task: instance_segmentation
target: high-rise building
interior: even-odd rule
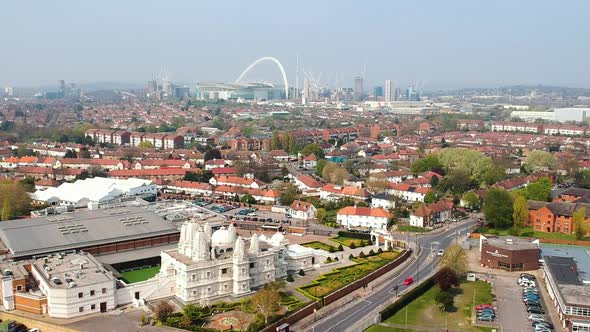
[[[374,87],[373,96],[375,101],[378,100],[379,97],[383,97],[383,87],[381,86],[376,86]]]
[[[402,89],[399,87],[398,86],[395,90],[394,96],[394,100],[397,101],[402,100]]]
[[[304,80],[303,87],[302,104],[306,105],[307,103],[310,99],[310,86],[309,81],[307,77],[305,77]]]
[[[363,85],[363,78],[361,77],[355,77],[354,82],[354,100],[357,101],[362,101],[363,99],[364,94]]]
[[[394,100],[394,98],[392,88],[392,81],[390,80],[386,80],[385,83],[385,100],[386,102],[390,102]]]
[[[150,93],[156,92],[158,89],[158,85],[157,80],[151,80],[147,82],[147,92]]]
[[[4,91],[5,95],[10,97],[14,96],[14,89],[15,88],[7,86],[9,87],[5,87]]]

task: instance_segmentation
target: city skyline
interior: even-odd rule
[[[162,6],[160,2],[118,3],[110,1],[92,4],[63,1],[56,4],[35,3],[36,9],[23,16],[27,3],[6,3],[0,17],[0,28],[5,31],[4,50],[0,57],[0,85],[16,86],[53,85],[59,79],[80,83],[107,82],[143,83],[164,69],[170,72],[174,81],[191,84],[206,81],[233,81],[248,64],[262,56],[274,56],[285,66],[290,86],[295,84],[297,54],[301,69],[322,74],[322,84],[337,87],[352,87],[356,76],[363,76],[366,89],[391,79],[394,85],[404,87],[417,81],[426,82],[426,88],[488,87],[517,84],[535,84],[590,87],[590,72],[585,55],[589,47],[580,42],[590,30],[590,23],[582,19],[590,4],[580,1],[570,1],[567,6],[529,1],[515,3],[502,1],[486,5],[464,1],[441,4],[434,1],[367,4],[344,2],[337,7],[327,4],[298,3],[296,7],[291,3],[258,2],[254,5],[235,2],[220,6],[179,1]],[[248,79],[280,82],[280,74],[272,64],[262,64],[249,74]],[[299,73],[300,87],[304,76]]]

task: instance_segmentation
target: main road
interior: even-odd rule
[[[418,245],[421,249],[418,257],[417,257],[398,274],[390,279],[384,281],[380,284],[373,282],[368,285],[369,289],[375,286],[379,286],[379,289],[370,293],[365,297],[355,301],[351,304],[344,307],[332,314],[322,318],[304,330],[310,332],[337,332],[346,331],[357,322],[366,317],[378,307],[397,295],[394,286],[399,285],[398,293],[409,287],[403,285],[403,281],[411,275],[414,279],[414,283],[420,282],[437,268],[439,258],[434,251],[446,248],[456,241],[458,241],[458,237],[465,235],[476,224],[476,220],[472,219],[467,219],[442,231],[435,231],[431,234],[427,233],[417,236],[413,235],[410,238],[414,246]],[[395,273],[395,270],[389,273]]]

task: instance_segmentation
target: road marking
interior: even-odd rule
[[[310,327],[305,330],[307,332],[311,331],[315,331],[315,327],[324,320],[332,317],[342,312],[341,310],[336,310],[335,312],[327,316],[321,318]],[[362,310],[365,307],[373,303],[374,302],[366,300],[362,300],[358,302],[367,302],[368,304],[364,306],[360,309],[358,310]],[[346,305],[340,309],[342,309],[354,307],[356,304],[356,302],[350,302],[349,304],[355,303],[354,304],[353,306],[345,304]],[[349,314],[347,317],[350,316]]]
[[[365,300],[364,300],[360,302],[366,302],[367,304],[355,311],[342,320],[338,321],[338,323],[334,325],[325,331],[326,332],[330,331],[332,328],[336,327],[342,323],[345,320],[352,316],[358,312],[362,310],[373,303],[373,302]]]

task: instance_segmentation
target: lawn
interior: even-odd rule
[[[431,229],[413,226],[407,225],[398,225],[397,228],[398,231],[407,232],[416,232],[420,233],[429,232],[431,231]]]
[[[351,243],[355,244],[356,248],[362,247],[370,244],[370,241],[356,238],[353,238],[341,236],[337,236],[330,239],[345,246],[350,247]]]
[[[307,297],[315,300],[327,295],[344,286],[365,276],[397,258],[400,252],[384,252],[376,255],[363,258],[354,258],[353,260],[356,264],[336,269],[329,273],[322,275],[309,284],[296,289]]]
[[[448,329],[455,331],[481,331],[480,327],[471,327],[471,313],[475,291],[475,304],[492,302],[491,286],[488,283],[481,281],[474,282],[462,282],[457,294],[454,299],[454,307],[457,309],[452,312],[448,313]],[[407,324],[421,326],[427,328],[435,328],[444,327],[445,317],[445,313],[441,312],[435,303],[434,299],[439,290],[438,286],[434,286],[424,294],[412,302],[393,316],[384,321],[387,323],[394,324],[406,324],[406,309],[407,311]]]
[[[333,247],[333,251],[339,251],[338,248],[338,246],[333,246],[323,242],[319,241],[311,241],[313,242],[302,243],[301,245],[305,247],[308,247],[314,249],[319,249],[324,250],[329,252],[331,247],[332,249]]]
[[[128,284],[133,283],[144,281],[149,279],[156,275],[160,271],[160,266],[155,266],[153,267],[144,268],[131,271],[121,272],[122,277],[123,281]]]
[[[571,241],[575,240],[575,235],[571,234],[555,233],[550,233],[534,231],[532,227],[525,227],[518,232],[518,236],[524,237],[528,237],[540,239],[550,239],[567,240]],[[481,226],[476,231],[477,233],[486,234],[490,234],[494,235],[503,236],[512,235],[513,232],[511,228],[507,229],[498,229],[488,226]],[[590,237],[587,237],[582,240],[590,241]]]

